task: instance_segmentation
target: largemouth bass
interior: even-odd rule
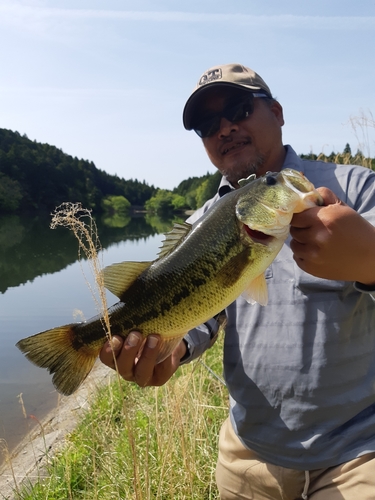
[[[158,363],[168,357],[187,332],[219,313],[242,294],[250,302],[267,303],[267,290],[264,272],[279,252],[289,232],[290,221],[293,215],[322,202],[320,196],[311,183],[300,173],[289,168],[278,173],[270,173],[256,180],[254,175],[240,182],[240,188],[227,194],[218,201],[194,224],[177,224],[166,237],[157,259],[151,262],[125,262],[111,265],[103,270],[105,286],[121,300],[108,309],[112,335],[119,335],[125,338],[133,329],[141,332],[145,339],[152,333],[160,333]],[[30,361],[53,374],[53,383],[58,391],[66,395],[72,394],[87,376],[108,336],[101,317],[97,316],[85,322],[70,324],[45,331],[19,341],[17,345]]]

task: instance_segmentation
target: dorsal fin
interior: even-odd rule
[[[256,179],[256,174],[251,174],[245,179],[240,179],[238,182],[239,186],[242,187],[248,184]]]
[[[104,285],[108,290],[120,299],[122,295],[143,271],[149,267],[152,262],[123,262],[114,264],[107,267],[102,271],[104,280]]]
[[[186,222],[182,223],[176,223],[170,232],[165,234],[165,240],[163,240],[162,245],[158,254],[159,259],[164,257],[171,253],[174,249],[178,247],[190,232],[192,228],[192,225]]]

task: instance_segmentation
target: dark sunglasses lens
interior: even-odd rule
[[[253,104],[254,102],[252,98],[249,98],[244,101],[233,106],[227,108],[223,113],[226,118],[233,123],[238,122],[243,120],[250,115],[253,111]]]
[[[220,113],[215,116],[205,120],[198,124],[194,129],[198,136],[202,138],[209,137],[215,134],[220,128],[221,118],[224,117],[228,120],[233,123],[241,121],[248,117],[253,112],[254,104],[254,97],[251,95],[244,100],[235,104],[230,104],[226,106],[222,113]]]
[[[220,116],[215,116],[198,124],[194,129],[198,136],[202,138],[209,137],[216,133],[219,130],[221,118]]]

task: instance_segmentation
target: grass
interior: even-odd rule
[[[351,152],[345,151],[341,153],[337,153],[333,152],[328,155],[322,152],[318,156],[311,152],[309,155],[302,155],[303,158],[312,159],[346,165],[360,165],[370,169],[375,170],[375,159],[373,155],[375,140],[375,119],[370,109],[366,112],[362,109],[358,115],[350,117],[349,122],[356,139],[358,147],[357,152],[353,155]]]
[[[117,380],[100,389],[90,409],[82,418],[73,433],[68,436],[64,449],[51,458],[47,466],[48,477],[35,483],[21,486],[15,494],[16,500],[117,499],[164,499],[218,499],[215,481],[218,436],[221,424],[228,414],[227,389],[204,365],[208,365],[216,374],[221,374],[222,364],[222,340],[204,354],[203,360],[181,367],[167,384],[159,388],[140,388],[134,384]]]
[[[322,161],[334,163],[344,165],[359,165],[371,169],[375,170],[375,160],[372,158],[363,156],[363,153],[357,152],[354,156],[350,153],[332,153],[329,157],[322,153],[317,157],[317,160]]]

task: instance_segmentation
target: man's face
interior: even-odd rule
[[[276,100],[271,102],[259,97],[254,99],[254,111],[248,117],[241,121],[233,123],[224,117],[221,118],[219,130],[209,137],[202,138],[203,143],[210,160],[229,181],[236,187],[239,179],[245,178],[252,174],[263,175],[268,171],[280,171],[285,157],[285,153],[281,137],[281,128],[284,123],[282,107]],[[200,105],[200,117],[211,116],[215,113],[221,113],[228,104],[243,99],[246,94],[230,89],[213,89]]]

